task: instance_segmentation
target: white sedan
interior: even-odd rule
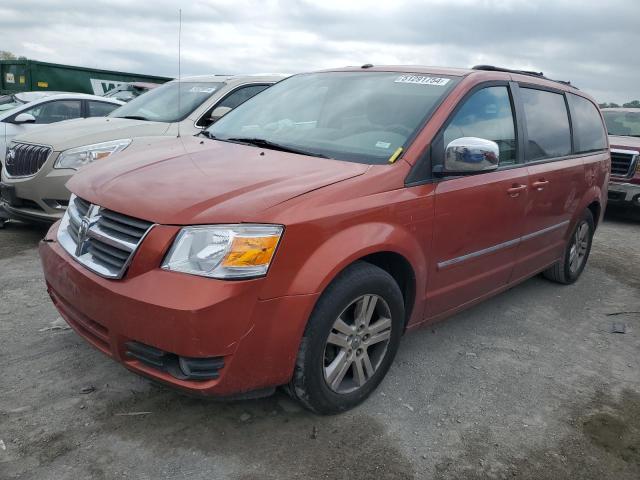
[[[99,96],[77,93],[49,92],[24,92],[0,97],[0,162],[4,161],[7,146],[13,137],[29,132],[33,129],[39,128],[48,124],[70,119],[105,116],[123,104],[121,100]]]

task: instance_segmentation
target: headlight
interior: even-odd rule
[[[186,227],[181,230],[162,264],[162,269],[221,279],[231,279],[264,276],[267,272],[283,231],[283,227],[278,225],[219,225]]]
[[[66,168],[77,169],[96,160],[105,158],[114,153],[122,151],[131,143],[132,139],[117,140],[78,147],[64,151],[60,154],[55,163],[53,168]]]

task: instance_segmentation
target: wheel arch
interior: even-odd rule
[[[600,201],[597,198],[587,205],[587,209],[590,210],[593,216],[595,230],[598,226],[601,218],[602,208]]]
[[[418,292],[425,290],[427,266],[427,261],[423,249],[415,236],[404,227],[385,223],[371,222],[350,227],[333,236],[314,249],[304,264],[299,268],[291,283],[291,290],[297,294],[323,293],[329,284],[349,266],[358,261],[364,261],[377,266],[388,272],[398,283],[405,299],[405,325],[414,317],[422,313]],[[331,258],[338,258],[338,262],[330,262]]]

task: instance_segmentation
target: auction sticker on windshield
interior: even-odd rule
[[[190,92],[199,93],[212,93],[217,89],[214,87],[200,87],[194,86],[189,90]]]
[[[427,85],[444,86],[450,81],[450,79],[444,78],[432,77],[416,75],[400,75],[395,81],[395,83],[406,83]]]

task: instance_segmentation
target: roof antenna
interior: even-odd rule
[[[180,82],[181,76],[181,28],[182,22],[181,9],[179,9],[179,23],[178,46],[178,115],[181,116],[181,86]],[[177,132],[177,137],[180,138],[180,121],[178,121]]]

